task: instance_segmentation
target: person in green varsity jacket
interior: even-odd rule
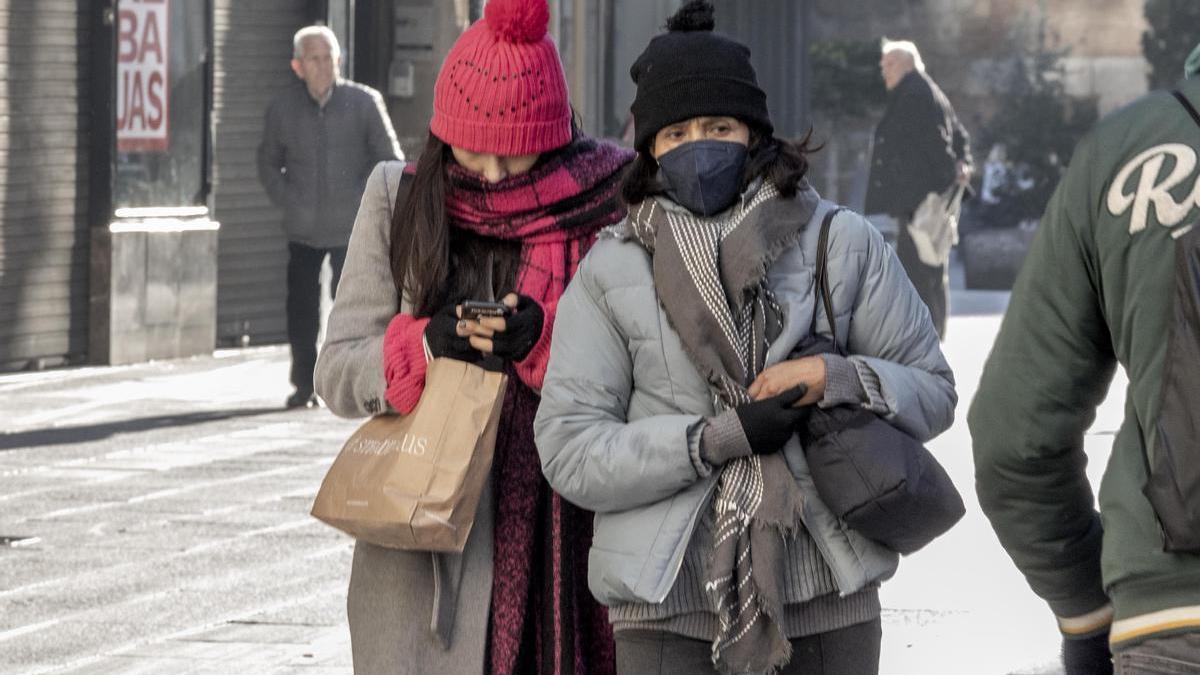
[[[979,501],[1009,555],[1057,617],[1064,638],[1063,659],[1068,674],[1131,673],[1200,672],[1200,163],[1200,115],[1189,109],[1200,108],[1200,76],[1184,79],[1175,91],[1156,91],[1106,118],[1081,142],[1047,210],[1018,282],[969,414]],[[1125,417],[1100,485],[1097,512],[1085,473],[1084,436],[1119,364],[1129,376]],[[1200,68],[1199,55],[1189,61],[1189,73]]]

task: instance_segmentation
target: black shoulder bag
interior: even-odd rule
[[[813,481],[821,500],[852,529],[902,554],[911,554],[950,529],[966,513],[962,499],[943,467],[921,443],[865,408],[846,405],[823,409],[813,405],[800,431]],[[836,321],[828,276],[828,239],[833,217],[840,209],[832,209],[822,220],[816,267],[816,303],[823,304],[831,336],[817,335],[815,306],[810,335],[793,353],[793,357],[843,352],[837,342]]]

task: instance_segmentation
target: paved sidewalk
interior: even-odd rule
[[[325,409],[284,411],[288,358],[285,347],[225,351],[209,357],[112,368],[92,368],[0,375],[0,673],[350,673],[344,597],[352,546],[350,540],[308,516],[311,500],[329,463],[357,422],[337,419]],[[955,427],[930,444],[968,502],[968,516],[949,534],[902,562],[896,577],[883,585],[884,625],[881,675],[1055,675],[1059,636],[1048,610],[1030,591],[996,541],[975,500],[966,413],[1007,297],[1005,293],[955,292],[946,351],[957,377],[960,402]],[[1093,482],[1099,476],[1120,419],[1124,384],[1118,381],[1086,440]],[[2,537],[28,538],[7,545]]]
[[[86,368],[0,376],[0,537],[29,537],[0,548],[0,672],[241,673],[351,673],[343,605],[352,541],[307,516],[311,500],[328,465],[356,423],[337,419],[325,409],[285,411],[288,356],[284,347],[219,352],[217,356],[112,368]]]

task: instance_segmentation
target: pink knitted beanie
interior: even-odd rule
[[[474,23],[458,39],[449,52],[436,80],[431,132],[447,144],[475,152],[509,156],[538,154],[566,145],[572,138],[572,112],[569,105],[566,82],[556,46],[547,33],[550,15],[546,0],[489,0],[485,6],[484,18]]]

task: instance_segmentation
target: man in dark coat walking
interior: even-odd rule
[[[931,266],[921,260],[907,227],[921,202],[931,193],[943,193],[955,182],[966,186],[973,170],[968,136],[943,92],[928,75],[916,46],[911,42],[885,40],[882,45],[881,72],[889,94],[885,113],[875,130],[872,161],[865,207],[866,214],[888,214],[899,223],[897,253],[911,281],[929,309],[939,336],[944,339],[949,302],[947,264]]]
[[[327,254],[332,268],[331,295],[335,293],[345,258],[349,237],[368,175],[378,162],[403,158],[381,95],[372,88],[340,78],[340,48],[333,32],[325,26],[308,26],[295,33],[291,66],[299,79],[272,102],[266,114],[263,137],[258,153],[258,174],[273,203],[284,210],[284,228],[290,246],[287,279],[287,332],[292,354],[291,383],[296,388],[285,404],[290,408],[315,405],[313,379],[320,322],[320,271]]]

